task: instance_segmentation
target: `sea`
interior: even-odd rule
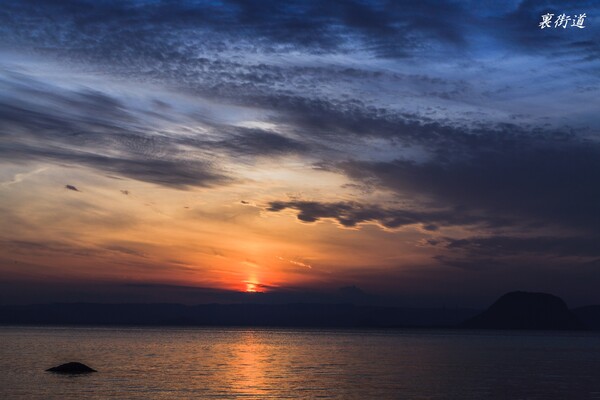
[[[0,399],[302,399],[544,399],[600,399],[600,334],[587,332],[541,332],[430,330],[349,330],[237,328],[9,327],[0,327]],[[92,374],[69,376],[45,372],[47,368],[71,361],[81,362],[99,371]]]

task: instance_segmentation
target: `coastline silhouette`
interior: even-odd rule
[[[235,326],[353,328],[458,328],[481,329],[542,329],[559,330],[600,329],[600,306],[588,306],[570,310],[562,299],[549,294],[521,292],[511,292],[502,296],[490,307],[484,311],[462,308],[412,308],[343,304],[300,303],[294,304],[207,304],[190,306],[178,304],[116,304],[70,303],[0,306],[0,324],[7,325],[131,325],[154,326]]]

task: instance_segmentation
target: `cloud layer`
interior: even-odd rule
[[[203,193],[205,207],[234,203],[252,206],[257,220],[294,213],[303,223],[299,229],[317,229],[315,222],[324,220],[371,235],[361,225],[374,223],[391,235],[412,235],[402,249],[407,254],[428,249],[431,264],[447,266],[516,265],[525,268],[545,263],[588,265],[600,256],[593,248],[600,235],[600,122],[597,116],[600,23],[598,2],[495,1],[241,1],[69,1],[7,0],[0,13],[0,160],[15,182],[1,186],[6,193],[16,193],[23,173],[12,168],[29,164],[85,169],[95,174],[163,190],[170,205],[184,193]],[[541,14],[587,13],[586,29],[538,29]],[[80,197],[103,191],[71,179],[59,185]],[[134,198],[126,186],[109,188],[123,199]],[[186,219],[173,213],[174,226]],[[252,234],[265,234],[257,222]],[[208,220],[207,211],[194,214]]]

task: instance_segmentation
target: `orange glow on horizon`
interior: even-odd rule
[[[100,282],[108,285],[117,282],[143,282],[180,286],[189,286],[242,293],[268,293],[290,287],[313,289],[333,285],[343,286],[345,281],[354,281],[356,272],[367,265],[372,266],[382,273],[396,270],[400,264],[421,265],[430,259],[429,247],[409,245],[422,237],[420,231],[387,232],[370,225],[354,230],[340,229],[336,223],[328,220],[311,224],[299,222],[292,212],[267,212],[264,207],[273,199],[282,198],[293,188],[286,182],[269,181],[261,185],[252,182],[210,190],[198,189],[185,191],[160,188],[134,180],[114,180],[87,168],[75,169],[52,165],[39,164],[31,167],[32,174],[22,182],[2,188],[2,209],[23,217],[8,219],[0,260],[0,272],[5,276],[23,277],[23,265],[55,282]],[[63,190],[65,175],[73,182],[92,182],[82,191]],[[28,243],[41,243],[27,251],[18,248]],[[320,186],[324,182],[319,175],[310,176]],[[238,199],[251,199],[257,206],[241,203]],[[9,262],[5,255],[6,250],[12,254]],[[399,237],[406,245],[399,249]],[[324,198],[328,203],[336,198]]]
[[[262,288],[260,282],[259,283],[256,279],[252,280],[242,281],[246,284],[245,291],[247,293],[261,293],[265,291]]]

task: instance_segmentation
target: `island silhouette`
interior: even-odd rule
[[[551,294],[514,291],[502,296],[485,311],[461,324],[461,327],[475,329],[504,329],[555,330],[573,330],[584,329],[584,325],[574,313],[569,310],[565,302],[560,298]]]

